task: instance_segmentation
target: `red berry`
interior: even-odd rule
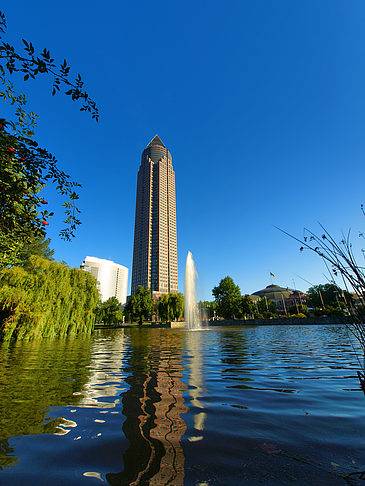
[[[16,150],[14,148],[10,147],[8,147],[8,149],[10,152],[14,152]]]
[[[44,200],[42,200],[41,203],[44,204],[48,204],[48,202]]]
[[[49,223],[45,221],[41,221],[41,223],[45,225],[49,225]]]
[[[25,160],[25,158],[20,158],[20,159],[23,163]]]

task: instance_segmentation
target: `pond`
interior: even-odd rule
[[[180,329],[129,329],[97,330],[93,336],[40,342],[1,344],[0,349],[0,485],[7,485],[125,485],[276,485],[312,485],[362,484],[360,473],[365,470],[365,398],[359,387],[356,375],[358,364],[353,344],[345,326],[299,326],[220,327],[191,332]]]

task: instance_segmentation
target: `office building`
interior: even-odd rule
[[[136,293],[139,285],[150,289],[153,297],[166,293],[178,293],[177,242],[176,217],[175,182],[175,175],[172,165],[171,155],[157,134],[143,152],[137,178],[137,185],[133,261],[131,291],[132,295]]]
[[[101,294],[101,298],[103,302],[109,298],[115,296],[121,304],[125,304],[127,296],[128,274],[128,268],[112,261],[95,257],[87,256],[80,267],[84,270],[88,271],[97,279],[99,286],[99,290]]]

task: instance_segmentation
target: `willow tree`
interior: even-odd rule
[[[167,321],[165,322],[176,320],[182,318],[184,314],[184,298],[183,294],[179,293],[175,294],[169,293],[171,294],[162,294],[159,298],[157,302],[157,306],[158,314],[162,321]]]
[[[49,261],[38,256],[30,256],[28,268],[14,267],[2,270],[0,274],[0,338],[4,340],[15,338],[27,340],[37,338],[62,336],[81,333],[91,333],[95,320],[94,310],[97,304],[99,296],[96,280],[92,275],[77,268],[71,268],[63,264]]]

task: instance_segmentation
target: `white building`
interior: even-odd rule
[[[91,273],[97,280],[99,284],[99,290],[101,294],[101,298],[103,302],[109,298],[115,296],[121,304],[125,304],[127,299],[128,272],[128,268],[112,261],[95,257],[87,256],[81,266],[82,269]]]

